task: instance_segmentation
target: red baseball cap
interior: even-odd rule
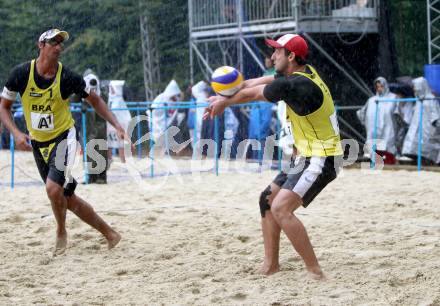
[[[308,47],[307,43],[304,38],[299,35],[295,34],[285,34],[276,40],[266,39],[265,41],[267,45],[276,48],[284,48],[291,52],[295,53],[295,55],[305,60],[307,56],[308,52]]]

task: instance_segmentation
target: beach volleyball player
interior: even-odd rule
[[[218,95],[209,98],[210,104],[206,111],[205,117],[221,114],[227,106],[253,101],[268,101],[272,102],[285,101],[287,105],[287,120],[290,124],[294,136],[297,153],[291,164],[288,173],[282,172],[276,176],[272,183],[261,193],[259,202],[262,219],[262,226],[265,254],[262,273],[269,275],[279,271],[279,252],[280,230],[285,233],[295,249],[303,259],[310,276],[315,279],[323,279],[324,276],[305,228],[295,214],[295,210],[301,206],[307,207],[326,185],[336,178],[342,164],[342,151],[337,120],[333,101],[328,88],[314,68],[306,63],[308,48],[306,41],[301,36],[294,34],[287,34],[282,36],[277,40],[266,40],[267,44],[275,49],[272,56],[277,74],[273,76],[266,76],[245,81],[242,88],[233,96],[227,97]]]
[[[115,247],[122,237],[97,215],[89,203],[80,198],[74,193],[77,183],[69,174],[69,168],[73,163],[75,155],[78,136],[70,110],[68,97],[74,93],[86,99],[90,105],[94,107],[96,112],[115,127],[120,138],[126,138],[124,130],[101,98],[92,91],[87,92],[85,82],[83,78],[62,65],[58,60],[63,50],[63,43],[68,40],[69,36],[67,32],[55,28],[42,33],[38,40],[39,57],[19,65],[12,70],[1,95],[0,114],[0,119],[13,135],[18,149],[32,150],[39,171],[45,185],[47,195],[50,200],[57,225],[56,235],[55,254],[63,253],[67,245],[67,234],[65,225],[66,217],[66,209],[70,210],[82,220],[90,225],[103,234],[107,240],[109,249]],[[19,130],[11,118],[11,107],[16,98],[17,93],[20,94],[27,127],[30,137]]]

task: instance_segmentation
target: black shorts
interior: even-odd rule
[[[77,147],[78,135],[76,128],[72,126],[72,128],[64,132],[52,140],[44,142],[40,142],[33,140],[31,142],[34,156],[40,175],[45,183],[48,178],[64,188],[64,196],[72,196],[77,185],[76,180],[70,175],[70,167],[73,165]]]
[[[307,207],[316,196],[323,190],[325,186],[336,178],[342,166],[342,156],[312,157],[306,157],[298,156],[296,159],[291,161],[290,169],[288,169],[288,173],[282,172],[277,175],[273,181],[273,183],[282,188],[290,190],[301,196],[303,202],[303,206]]]

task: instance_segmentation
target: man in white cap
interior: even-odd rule
[[[107,241],[109,249],[114,248],[122,237],[97,215],[90,204],[79,197],[74,193],[77,183],[70,174],[70,169],[73,164],[77,145],[77,133],[70,110],[68,97],[72,94],[77,94],[86,100],[96,111],[100,115],[117,129],[119,137],[124,138],[125,133],[113,114],[109,111],[104,101],[95,93],[86,89],[86,84],[82,77],[62,65],[58,60],[63,50],[63,43],[69,39],[68,32],[57,29],[52,29],[41,34],[38,41],[39,57],[30,61],[16,66],[12,71],[1,94],[0,119],[13,135],[18,149],[32,150],[39,172],[45,184],[47,195],[50,200],[57,225],[56,235],[55,254],[63,253],[67,245],[67,233],[65,225],[67,208],[84,221],[103,234]],[[26,135],[17,128],[11,118],[11,107],[18,92],[20,94],[26,123],[30,135]]]
[[[287,34],[282,36],[277,40],[266,40],[267,44],[275,49],[272,56],[277,74],[273,76],[266,76],[245,81],[243,88],[232,97],[213,96],[209,98],[210,103],[204,116],[214,116],[222,113],[226,107],[236,104],[254,101],[267,101],[275,103],[282,100],[287,104],[286,112],[287,120],[290,124],[295,141],[298,156],[292,162],[289,171],[279,173],[270,185],[261,193],[259,202],[262,219],[262,228],[265,252],[265,257],[262,269],[262,273],[269,275],[279,271],[279,246],[281,229],[286,234],[295,249],[303,259],[310,276],[315,279],[324,279],[324,275],[321,269],[304,226],[294,213],[300,206],[307,207],[310,203],[323,189],[330,182],[335,179],[341,167],[342,155],[338,125],[333,101],[328,88],[314,68],[306,64],[306,57],[308,53],[308,46],[306,42],[301,36],[294,34]]]

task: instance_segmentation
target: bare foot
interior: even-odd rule
[[[276,273],[279,272],[279,266],[278,264],[274,265],[269,265],[263,264],[263,265],[260,269],[260,274],[262,274],[268,276]]]
[[[64,253],[67,247],[67,233],[63,233],[65,234],[58,234],[56,238],[55,249],[53,253],[54,256],[60,255]]]
[[[312,279],[315,280],[324,281],[327,279],[325,275],[319,266],[315,266],[317,267],[307,267],[308,276]]]
[[[115,231],[107,237],[108,247],[109,250],[113,248],[119,243],[121,239],[121,235]]]

